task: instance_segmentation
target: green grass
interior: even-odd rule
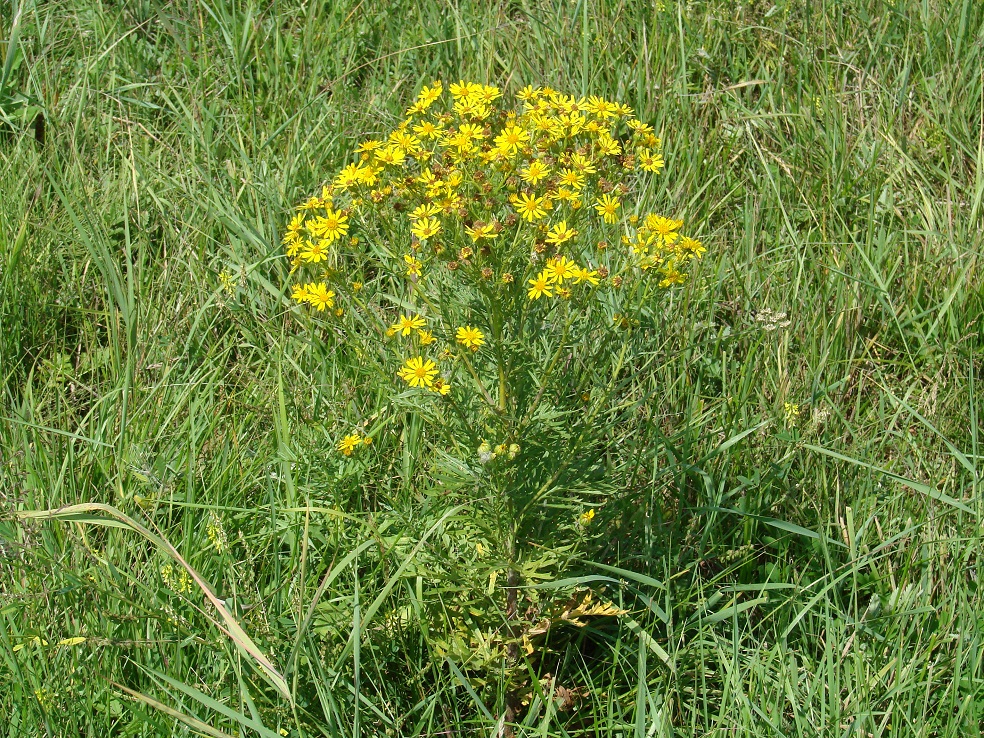
[[[691,283],[674,294],[626,402],[638,402],[638,419],[612,435],[610,462],[637,480],[612,491],[590,530],[589,555],[564,570],[630,612],[551,634],[528,662],[534,689],[517,734],[545,736],[969,736],[984,730],[984,597],[982,591],[981,377],[984,373],[984,137],[984,6],[972,0],[656,3],[638,0],[379,2],[23,1],[19,64],[7,86],[43,103],[48,132],[43,148],[17,116],[0,134],[0,711],[0,736],[278,735],[490,735],[503,708],[502,676],[444,656],[422,613],[426,607],[489,606],[485,592],[460,591],[455,577],[481,567],[461,550],[467,515],[442,508],[431,462],[416,452],[422,428],[407,425],[386,442],[400,453],[342,468],[330,449],[345,411],[376,412],[387,403],[383,389],[356,383],[354,360],[289,308],[278,236],[292,204],[331,176],[361,137],[394,124],[421,81],[479,79],[515,91],[528,82],[622,99],[660,131],[668,166],[650,200],[690,223],[710,249]],[[294,706],[225,630],[228,625],[194,582],[181,583],[175,556],[191,563],[282,676]],[[81,503],[110,504],[148,529],[36,518],[28,513]],[[580,696],[569,706],[552,697],[547,674]],[[14,8],[3,0],[0,38],[8,38]],[[229,542],[221,552],[211,542],[219,526]],[[231,294],[220,285],[222,271],[236,279]]]

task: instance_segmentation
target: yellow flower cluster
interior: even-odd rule
[[[357,447],[362,446],[368,446],[372,444],[373,440],[371,436],[361,434],[356,432],[344,436],[339,442],[337,448],[339,452],[346,456],[351,456]]]
[[[419,313],[384,319],[387,336],[403,338],[398,377],[409,386],[446,395],[452,387],[437,362],[420,349],[443,340],[448,348],[431,355],[451,357],[454,345],[472,353],[487,345],[486,333],[469,323],[460,327],[433,316],[439,295],[481,294],[483,301],[512,309],[525,302],[533,309],[550,311],[557,300],[588,300],[595,290],[617,290],[628,281],[643,281],[652,273],[658,286],[666,288],[686,280],[686,265],[704,254],[702,243],[681,234],[682,222],[656,213],[638,213],[638,205],[625,198],[644,192],[647,182],[664,167],[660,140],[651,126],[636,118],[628,106],[595,96],[577,97],[544,87],[526,86],[515,95],[515,106],[509,108],[498,87],[463,81],[446,86],[439,80],[423,87],[395,129],[357,145],[355,160],[345,165],[320,193],[299,205],[282,236],[285,250],[297,279],[291,297],[321,313],[329,310],[340,317],[349,309],[366,309],[359,291],[370,280],[378,288],[403,293],[407,305],[419,305]],[[491,327],[488,315],[476,315],[470,320]]]

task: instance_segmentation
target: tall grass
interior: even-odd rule
[[[972,0],[652,3],[635,0],[460,2],[62,1],[23,2],[18,89],[44,104],[46,144],[13,126],[0,131],[0,703],[8,736],[488,734],[497,731],[505,687],[436,643],[420,612],[436,603],[453,613],[465,597],[452,572],[479,568],[457,545],[468,514],[433,504],[443,482],[413,447],[421,428],[401,428],[402,458],[341,467],[329,446],[341,407],[385,413],[384,390],[355,384],[354,360],[289,310],[278,235],[290,206],[332,174],[360,137],[393,124],[421,81],[475,79],[510,89],[533,82],[624,99],[667,143],[668,176],[651,195],[653,204],[701,225],[709,254],[652,332],[647,365],[625,397],[639,416],[610,439],[610,464],[635,471],[636,484],[613,491],[590,529],[592,554],[567,572],[629,612],[579,628],[557,628],[529,659],[531,696],[517,732],[525,735],[670,736],[967,736],[984,730],[981,567],[982,201],[984,197],[984,7]],[[7,38],[15,5],[0,12],[0,37]]]

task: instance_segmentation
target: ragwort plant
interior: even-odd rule
[[[614,614],[618,609],[579,602],[553,605],[525,585],[554,578],[577,551],[608,491],[616,487],[605,433],[629,411],[618,392],[637,369],[645,332],[636,329],[663,320],[661,294],[686,280],[689,265],[705,251],[700,241],[682,234],[683,221],[641,209],[664,165],[659,137],[626,106],[597,97],[577,98],[546,88],[524,87],[510,109],[498,88],[474,83],[441,84],[425,86],[392,133],[359,143],[356,157],[319,193],[299,205],[282,238],[293,277],[292,296],[358,357],[362,370],[391,387],[389,411],[370,420],[351,418],[334,445],[340,457],[356,457],[404,413],[422,419],[425,429],[415,453],[431,452],[448,488],[450,475],[460,480],[445,502],[467,505],[477,568],[445,574],[489,597],[492,611],[476,617],[476,608],[446,607],[430,626],[438,650],[467,661],[470,668],[516,660],[521,649],[531,655],[535,636],[544,634],[551,607],[579,613]]]

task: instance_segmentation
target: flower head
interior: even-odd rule
[[[566,221],[562,220],[550,229],[545,239],[546,243],[551,244],[559,245],[577,236],[577,230],[568,227]]]
[[[552,296],[552,279],[545,269],[533,279],[529,280],[528,296],[530,300],[537,300],[542,296]]]
[[[520,216],[527,221],[533,222],[542,218],[547,214],[544,208],[545,198],[525,193],[521,193],[515,200],[513,204]]]
[[[621,204],[619,199],[609,194],[604,194],[602,197],[596,200],[595,209],[599,216],[601,216],[605,223],[614,224],[617,220],[617,212]]]
[[[318,283],[307,286],[307,302],[319,311],[324,311],[325,309],[334,307],[334,302],[335,292],[328,290],[324,282]]]
[[[406,382],[412,387],[431,388],[434,383],[434,379],[438,372],[437,367],[434,361],[419,356],[408,359],[398,372],[398,376]]]
[[[473,351],[477,351],[479,347],[485,343],[484,335],[480,329],[469,326],[466,326],[457,328],[456,337],[457,342],[463,345],[467,348]]]
[[[579,268],[577,264],[564,256],[549,259],[543,272],[549,275],[552,281],[561,284],[567,279],[574,278],[578,273]]]
[[[351,456],[355,448],[363,443],[363,438],[357,433],[352,433],[354,434],[347,435],[340,441],[337,448],[344,456]]]
[[[421,316],[417,315],[408,316],[401,314],[397,322],[390,326],[387,331],[387,335],[392,336],[398,333],[405,337],[410,335],[414,331],[421,328],[426,325],[426,321]]]
[[[412,226],[411,233],[422,241],[427,239],[439,233],[441,229],[441,225],[437,218],[431,217],[422,217]]]

